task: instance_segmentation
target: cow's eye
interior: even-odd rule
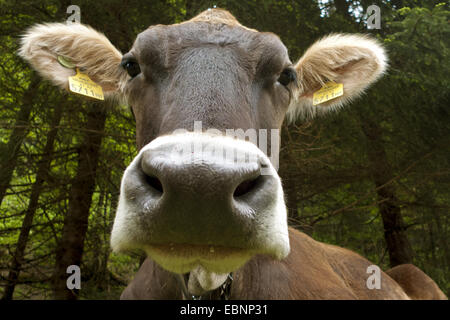
[[[131,77],[134,77],[141,73],[140,67],[137,61],[129,59],[127,60],[123,60],[121,63],[121,65],[127,72]]]
[[[285,86],[286,86],[292,82],[296,81],[297,75],[294,69],[290,68],[287,68],[283,70],[278,79],[278,82]]]

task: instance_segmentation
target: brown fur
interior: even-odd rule
[[[373,263],[353,252],[339,247],[318,242],[306,235],[291,228],[290,232],[291,252],[287,258],[280,262],[264,256],[256,256],[243,267],[235,272],[230,295],[230,299],[389,299],[404,300],[420,298],[421,296],[408,296],[399,284],[394,281],[387,273],[381,272],[381,289],[367,289],[366,280],[369,276],[366,272],[368,266]],[[147,258],[133,280],[122,294],[121,299],[181,299],[182,295],[180,287],[173,275],[157,266],[151,259]],[[428,277],[419,270],[416,276],[416,280],[422,281],[422,275]]]
[[[432,279],[421,270],[412,264],[403,264],[386,271],[387,274],[397,282],[411,299],[420,300],[447,300],[446,296]]]
[[[208,22],[216,24],[225,24],[231,26],[238,26],[245,29],[252,31],[257,32],[257,30],[248,28],[239,23],[239,22],[231,13],[226,10],[220,9],[209,9],[211,10],[206,10],[196,16],[190,20],[185,22]]]

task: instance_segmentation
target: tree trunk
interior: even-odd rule
[[[21,108],[17,115],[17,118],[15,122],[14,127],[9,137],[8,143],[0,148],[0,207],[12,178],[12,176],[16,166],[22,143],[28,132],[30,114],[33,107],[33,101],[38,91],[38,87],[41,81],[37,75],[33,74],[31,81],[23,96]]]
[[[288,221],[290,225],[298,229],[299,228],[298,203],[298,193],[300,185],[289,173],[293,163],[296,163],[294,151],[292,148],[284,148],[284,150],[280,150],[280,163],[279,174],[282,179],[283,189],[285,194],[287,211],[288,217]],[[283,146],[288,146],[292,144],[292,139],[289,133],[289,127],[283,126],[281,133],[283,138],[281,139]]]
[[[44,185],[52,158],[52,154],[55,140],[57,135],[59,125],[62,115],[63,108],[56,106],[51,125],[51,129],[48,134],[47,139],[42,158],[38,166],[35,183],[33,184],[30,196],[29,204],[22,223],[19,237],[9,273],[7,278],[7,282],[2,300],[11,300],[14,292],[22,265],[26,247],[34,216],[38,206],[38,201]]]
[[[433,219],[436,227],[438,238],[438,246],[442,247],[443,257],[443,261],[441,262],[442,268],[443,269],[447,271],[448,274],[450,270],[450,249],[448,243],[448,239],[445,232],[445,227],[446,223],[443,223],[440,216],[440,212],[434,208],[432,208]],[[444,230],[443,228],[444,225]]]
[[[55,299],[76,299],[78,294],[75,290],[68,290],[66,282],[69,275],[66,272],[68,266],[73,265],[81,266],[85,237],[87,232],[89,215],[92,198],[93,193],[95,189],[95,179],[106,116],[106,111],[104,106],[100,103],[94,103],[89,106],[87,118],[86,131],[84,141],[80,147],[78,158],[78,166],[76,175],[72,182],[69,201],[69,208],[64,220],[64,224],[61,237],[56,252],[56,262],[55,271],[53,279],[54,295]]]
[[[369,163],[370,169],[376,187],[379,205],[379,210],[383,221],[385,238],[386,243],[390,259],[390,266],[393,267],[397,265],[412,262],[412,251],[407,237],[405,228],[397,198],[396,198],[393,185],[389,183],[393,178],[393,173],[384,148],[382,140],[382,130],[378,123],[374,121],[367,116],[360,114],[361,124],[362,130],[366,137]]]

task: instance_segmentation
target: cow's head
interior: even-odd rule
[[[240,25],[232,15],[222,10],[208,10],[191,20],[180,24],[152,26],[139,34],[131,50],[123,56],[101,33],[82,25],[47,24],[35,26],[24,36],[20,53],[45,77],[63,88],[67,88],[69,76],[74,75],[74,70],[63,67],[58,61],[58,55],[69,59],[102,87],[107,96],[122,95],[131,106],[136,119],[138,154],[126,170],[122,180],[120,199],[111,238],[112,247],[117,250],[141,248],[166,270],[184,274],[199,266],[210,272],[225,273],[235,270],[256,254],[267,254],[279,259],[289,254],[289,246],[286,211],[281,183],[275,167],[266,154],[256,145],[266,144],[272,159],[277,157],[278,132],[285,118],[310,117],[336,109],[358,95],[385,71],[386,57],[381,45],[365,36],[336,34],[323,38],[310,47],[296,64],[291,64],[286,47],[275,34],[258,32]],[[313,105],[313,94],[329,81],[343,84],[343,95],[318,105]],[[233,130],[238,135],[241,139],[225,136]]]

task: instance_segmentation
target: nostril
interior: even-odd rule
[[[235,190],[233,194],[234,197],[239,197],[244,195],[250,192],[255,188],[259,181],[261,177],[260,175],[258,178],[246,180],[238,185]]]
[[[145,179],[148,185],[150,185],[152,188],[161,193],[163,193],[163,189],[161,181],[156,177],[154,176],[145,175]]]

